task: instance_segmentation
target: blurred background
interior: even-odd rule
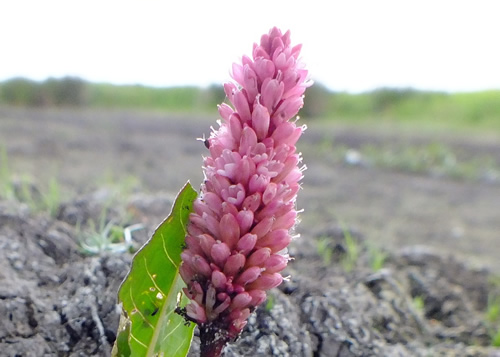
[[[430,115],[437,105],[452,106],[463,100],[466,106],[482,106],[484,113],[467,113],[477,120],[496,112],[495,90],[500,89],[500,48],[496,45],[500,28],[496,15],[500,9],[496,1],[463,2],[459,1],[431,1],[407,2],[385,1],[334,1],[327,4],[315,0],[305,4],[300,1],[254,1],[251,5],[229,1],[204,2],[200,1],[177,2],[157,1],[47,1],[42,4],[36,1],[19,1],[0,5],[3,16],[0,26],[2,56],[0,70],[2,85],[1,99],[4,104],[39,106],[61,105],[92,106],[144,106],[179,109],[192,109],[194,104],[204,105],[211,93],[219,100],[221,84],[229,79],[229,64],[240,59],[243,54],[251,55],[251,45],[273,26],[291,30],[293,42],[303,44],[302,57],[317,85],[307,114],[322,115],[367,116],[372,109],[379,112],[390,109],[388,103],[396,102],[395,116],[414,114],[420,108]],[[187,87],[177,100],[169,100],[171,92],[159,91],[171,87]],[[453,93],[483,92],[482,95],[457,96]],[[181,101],[194,98],[199,96],[199,103]],[[111,90],[110,85],[120,86]]]
[[[300,119],[309,126],[300,147],[308,167],[298,206],[305,208],[302,229],[309,235],[322,234],[313,230],[343,221],[382,246],[425,244],[474,258],[476,262],[498,266],[500,219],[500,48],[498,44],[500,3],[493,1],[274,1],[48,1],[3,2],[0,9],[0,196],[33,202],[25,182],[46,193],[57,215],[58,202],[108,184],[137,190],[176,192],[188,178],[196,187],[202,179],[200,167],[205,148],[194,139],[210,133],[210,126],[216,126],[217,105],[225,100],[222,83],[230,80],[231,63],[239,60],[243,54],[251,55],[252,45],[273,26],[291,30],[292,43],[303,43],[302,58],[316,84],[307,91]]]

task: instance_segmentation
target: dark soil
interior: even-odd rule
[[[500,356],[500,350],[491,347],[490,328],[484,320],[488,297],[494,287],[489,282],[500,270],[498,236],[500,229],[500,184],[408,173],[373,167],[347,166],[313,149],[319,140],[351,143],[354,148],[362,140],[392,140],[389,134],[342,127],[318,128],[311,122],[303,140],[304,159],[308,168],[298,204],[304,210],[299,231],[301,235],[290,248],[295,259],[288,268],[289,280],[273,291],[271,301],[254,314],[240,339],[226,349],[226,356]],[[169,212],[173,197],[189,177],[195,187],[201,180],[201,156],[205,151],[203,144],[193,140],[209,132],[213,119],[147,113],[48,111],[0,109],[0,145],[6,146],[11,173],[30,175],[41,188],[54,176],[69,194],[52,217],[15,200],[0,200],[0,356],[107,356],[114,341],[119,315],[116,299],[118,286],[127,272],[132,256],[128,253],[85,256],[80,249],[81,230],[89,227],[89,222],[98,222],[107,206],[107,219],[126,224],[143,223],[146,229],[133,235],[138,247]],[[102,181],[107,175],[117,180],[131,176],[139,177],[142,187],[118,199],[119,204],[109,207],[111,192]],[[500,152],[500,144],[468,136],[441,138],[451,145],[475,152]],[[352,270],[344,264],[348,252],[343,225],[349,227],[360,251]],[[388,255],[382,270],[374,271],[372,246]],[[318,238],[332,254],[330,262],[318,251]],[[408,135],[404,140],[426,140],[417,133]],[[196,356],[197,342],[196,337],[191,355]]]

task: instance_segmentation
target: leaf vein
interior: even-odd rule
[[[164,252],[167,257],[173,265],[173,266],[177,268],[178,266],[172,259],[169,254],[165,245],[165,240],[163,235],[161,232],[162,243]]]
[[[145,317],[137,306],[133,298],[132,291],[131,287],[129,290],[130,294],[129,294],[133,305],[135,310],[149,326],[154,329],[154,327]]]
[[[147,349],[148,348],[147,345],[142,342],[136,337],[134,336],[132,332],[130,332],[130,337],[138,343],[138,344]]]
[[[162,290],[157,284],[149,270],[146,257],[144,257],[144,263],[146,270],[147,273],[156,289],[164,296],[166,296],[166,295]]]

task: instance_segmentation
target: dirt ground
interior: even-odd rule
[[[374,167],[352,166],[330,159],[328,153],[317,148],[327,142],[356,149],[365,144],[383,142],[389,145],[407,141],[422,142],[440,140],[473,156],[488,153],[500,160],[500,139],[473,136],[449,137],[428,137],[421,133],[402,133],[342,126],[327,126],[309,121],[308,129],[301,139],[301,148],[307,168],[298,205],[303,209],[301,230],[308,232],[321,230],[334,221],[353,227],[381,247],[404,247],[410,245],[421,244],[464,257],[473,263],[490,266],[500,272],[500,235],[500,184],[498,180],[492,183],[408,173]],[[203,144],[195,139],[210,133],[210,126],[216,127],[215,118],[145,113],[97,111],[44,111],[0,109],[0,145],[6,147],[12,172],[30,176],[45,183],[55,176],[70,196],[95,189],[104,179],[119,181],[131,176],[138,178],[147,192],[177,192],[189,178],[195,188],[202,182],[201,157],[206,151]]]
[[[466,346],[488,346],[487,329],[480,321],[486,305],[488,276],[500,273],[500,243],[500,185],[499,181],[461,180],[363,165],[349,165],[325,152],[324,144],[343,145],[356,149],[373,142],[398,143],[437,140],[422,133],[402,133],[309,122],[300,147],[307,169],[298,204],[304,210],[298,230],[302,236],[290,249],[297,259],[290,267],[291,280],[274,293],[275,308],[260,310],[239,342],[227,350],[227,355],[324,356],[418,356],[422,355],[499,356],[494,349],[475,350]],[[41,187],[55,177],[67,194],[55,218],[31,212],[25,205],[0,200],[0,243],[1,247],[0,294],[0,356],[68,356],[107,355],[114,340],[118,315],[114,301],[117,288],[130,263],[130,254],[83,257],[75,240],[77,220],[98,218],[103,204],[103,182],[119,181],[132,177],[138,178],[141,187],[124,199],[135,212],[131,219],[145,223],[148,233],[169,213],[172,197],[189,178],[195,188],[202,180],[201,157],[207,150],[196,138],[207,135],[216,118],[117,111],[36,110],[0,108],[0,145],[6,148],[11,173],[15,176],[29,175]],[[341,226],[349,227],[358,239],[388,252],[387,271],[369,272],[368,256],[355,272],[345,273],[337,266],[327,266],[318,255],[314,237],[329,238],[333,252],[343,245],[335,240],[343,237]],[[471,155],[487,153],[500,158],[500,140],[463,135],[439,137],[442,141]],[[390,298],[405,293],[408,299],[423,295],[425,304],[422,316],[406,301]],[[386,310],[359,315],[359,311],[369,311],[375,307]],[[109,213],[120,218],[120,208]],[[407,326],[409,331],[396,331]]]

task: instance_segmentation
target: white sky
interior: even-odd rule
[[[291,30],[292,43],[303,43],[302,56],[313,78],[332,89],[358,92],[384,86],[454,91],[469,91],[500,88],[500,1],[396,0],[337,1],[301,0],[263,0],[141,1],[87,0],[3,1],[0,5],[0,80],[20,76],[41,80],[51,76],[75,75],[93,81],[161,86],[221,84],[229,79],[230,65],[244,54],[251,54],[252,45],[273,26]]]

